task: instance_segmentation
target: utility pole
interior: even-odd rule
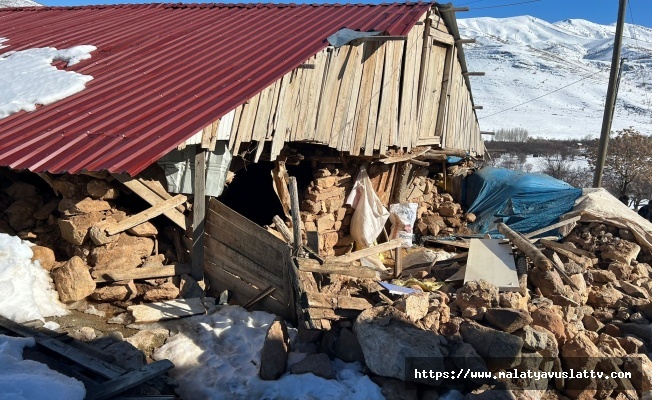
[[[615,36],[614,47],[611,65],[609,83],[604,112],[602,128],[598,151],[598,155],[593,182],[593,187],[601,187],[602,183],[603,170],[607,152],[608,142],[615,105],[615,101],[618,88],[618,74],[619,70],[618,66],[621,54],[622,46],[622,39],[625,20],[625,15],[627,0],[619,0],[618,18]]]

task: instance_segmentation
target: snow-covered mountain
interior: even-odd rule
[[[464,46],[469,71],[487,72],[485,77],[470,77],[475,103],[485,108],[477,112],[482,130],[494,130],[502,128],[524,127],[534,136],[557,138],[578,138],[590,135],[596,137],[600,134],[616,25],[601,25],[584,20],[574,19],[553,23],[529,16],[507,18],[478,18],[458,20],[461,36],[465,38],[476,38],[478,43]],[[652,134],[652,29],[629,24],[625,27],[622,56],[626,58],[612,130],[633,126],[644,133]]]
[[[43,5],[34,1],[30,0],[0,0],[0,8],[21,7],[39,7]]]

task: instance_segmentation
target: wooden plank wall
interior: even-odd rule
[[[271,285],[276,289],[272,294],[260,302],[254,307],[288,318],[293,318],[291,305],[293,298],[288,269],[290,257],[290,249],[288,245],[261,227],[212,198],[207,208],[207,218],[205,230],[205,257],[204,272],[212,290],[218,293],[227,289],[233,292],[233,301],[243,305]]]
[[[443,84],[446,53],[448,46],[452,46],[454,41],[441,20],[430,11],[425,13],[404,40],[372,40],[357,41],[343,47],[325,49],[235,110],[229,143],[231,151],[237,153],[243,143],[257,143],[256,162],[266,142],[271,150],[271,159],[275,160],[286,142],[308,142],[322,144],[353,155],[382,156],[391,147],[409,150],[416,145],[440,145],[443,139],[447,148],[468,150],[480,154],[484,151],[475,114],[472,108],[470,95],[462,77],[460,63],[455,58],[453,80],[448,98],[448,115],[440,138],[436,133],[437,117]]]

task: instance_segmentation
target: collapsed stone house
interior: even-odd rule
[[[14,113],[0,123],[0,163],[6,175],[29,170],[53,187],[57,195],[73,201],[88,196],[101,201],[112,201],[110,194],[93,195],[90,189],[120,189],[144,200],[139,209],[156,208],[162,216],[156,220],[177,230],[175,262],[191,265],[186,271],[196,280],[205,279],[213,291],[231,290],[240,305],[269,288],[276,289],[256,306],[295,320],[290,258],[293,252],[278,232],[292,226],[290,175],[297,180],[302,238],[321,256],[343,255],[354,248],[349,232],[351,209],[343,203],[362,165],[367,166],[375,191],[384,204],[418,201],[421,215],[434,205],[451,204],[453,199],[437,197],[436,183],[446,186],[446,156],[482,156],[484,151],[464,55],[455,17],[456,7],[434,3],[408,3],[382,5],[158,4],[9,9],[0,11],[0,37],[6,38],[0,53],[47,46],[59,48],[88,44],[98,47],[90,59],[69,67],[58,62],[57,67],[94,76],[82,92],[31,112]],[[69,243],[84,249],[66,254],[93,254],[93,247],[109,246],[157,233],[131,233],[119,239],[107,233],[128,216],[106,209],[83,210],[70,200],[54,226],[47,216],[37,226],[51,226],[58,235],[80,214],[85,222],[71,230]],[[456,229],[460,218],[438,224],[424,219],[416,225],[424,234]],[[288,226],[263,229],[260,225],[271,225],[275,215]],[[448,219],[460,214],[460,209],[450,205]],[[136,267],[141,267],[151,254],[140,255]],[[102,229],[91,238],[91,229],[99,224]],[[159,262],[168,263],[171,257],[161,256]],[[147,242],[144,253],[155,252]],[[180,274],[181,268],[172,269],[168,274]]]

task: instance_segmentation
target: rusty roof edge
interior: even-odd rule
[[[394,6],[398,4],[409,6],[415,6],[429,4],[437,4],[430,1],[418,1],[414,2],[406,1],[408,2],[378,3],[380,4],[366,3],[308,3],[304,4],[290,3],[276,3],[272,2],[260,3],[221,3],[217,2],[201,3],[163,3],[159,2],[141,3],[127,3],[107,4],[85,5],[61,6],[38,6],[16,7],[6,7],[0,8],[0,12],[23,11],[40,11],[63,10],[82,10],[95,9],[118,8],[164,8],[168,9],[193,8],[259,8],[263,7],[286,8],[333,7],[367,7]]]

